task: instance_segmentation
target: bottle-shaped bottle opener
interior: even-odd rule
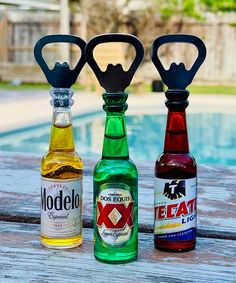
[[[197,166],[194,158],[189,151],[188,139],[185,110],[188,105],[188,100],[189,92],[185,89],[192,81],[196,73],[206,57],[206,49],[204,44],[198,37],[191,35],[176,34],[172,35],[165,35],[158,38],[154,41],[151,50],[151,59],[159,72],[163,82],[167,85],[168,89],[165,93],[167,99],[165,103],[168,109],[168,114],[164,147],[164,151],[156,161],[155,171],[154,215],[155,221],[154,226],[154,242],[156,248],[171,251],[186,251],[194,248],[196,243],[196,225],[197,221],[196,216],[197,186]],[[198,50],[198,56],[191,69],[186,71],[184,63],[177,64],[173,62],[168,70],[165,70],[158,56],[158,50],[161,45],[168,43],[174,43],[176,42],[189,43],[195,45]]]
[[[94,170],[94,250],[95,256],[98,260],[112,263],[127,262],[136,259],[138,251],[138,173],[135,165],[129,158],[124,112],[128,109],[126,102],[128,95],[124,90],[129,86],[134,74],[142,60],[144,53],[142,45],[136,37],[124,34],[107,34],[97,36],[89,41],[86,47],[86,58],[88,63],[97,77],[100,84],[106,91],[103,95],[104,103],[103,108],[106,113],[106,122],[103,147],[102,158],[97,164]],[[124,71],[121,64],[114,65],[108,64],[106,71],[102,72],[94,58],[93,53],[95,46],[108,42],[121,42],[128,43],[134,46],[136,52],[136,56],[128,71]]]
[[[82,243],[82,178],[83,162],[76,152],[74,146],[74,142],[71,113],[71,107],[74,101],[72,100],[73,91],[71,87],[75,82],[86,61],[84,52],[86,43],[82,39],[75,36],[67,35],[50,35],[42,38],[36,43],[34,51],[35,58],[43,71],[48,81],[52,86],[50,93],[52,97],[50,102],[53,107],[53,113],[49,151],[44,155],[41,165],[41,242],[45,247],[60,248],[69,248],[77,246]],[[67,62],[62,63],[56,62],[52,70],[49,69],[42,55],[42,50],[45,45],[57,42],[63,42],[77,44],[81,50],[81,56],[75,68],[71,70]]]

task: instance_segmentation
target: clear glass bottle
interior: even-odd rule
[[[53,117],[52,121],[50,143],[48,152],[43,156],[41,167],[41,243],[45,246],[55,248],[69,248],[77,246],[81,244],[83,239],[82,234],[82,190],[83,162],[75,150],[71,114],[71,107],[74,103],[72,98],[73,92],[71,88],[52,88],[50,92],[52,97],[51,103],[53,107]]]

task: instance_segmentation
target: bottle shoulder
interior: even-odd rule
[[[137,168],[136,167],[134,163],[131,159],[101,159],[96,165],[94,169],[94,174],[103,173],[107,172],[117,174],[131,171],[136,174],[138,174]]]
[[[47,160],[48,161],[50,160],[52,162],[57,161],[55,162],[61,161],[63,163],[64,161],[73,160],[75,163],[75,161],[82,162],[82,160],[78,153],[75,151],[52,151],[48,150],[44,155],[42,159],[42,162]]]
[[[45,177],[54,178],[61,178],[65,179],[72,178],[76,178],[82,176],[83,163],[82,160],[75,151],[73,152],[56,152],[48,151],[44,156],[42,159],[41,168],[41,175]]]
[[[194,157],[189,153],[180,153],[176,154],[172,153],[162,153],[157,160],[155,166],[155,174],[157,177],[170,178],[189,178],[196,177],[197,173],[197,165]]]
[[[188,163],[192,163],[194,167],[195,165],[196,167],[196,161],[192,154],[190,153],[167,153],[163,152],[158,158],[156,162],[156,164],[163,163],[170,163],[175,162],[176,164],[181,163],[179,164]]]

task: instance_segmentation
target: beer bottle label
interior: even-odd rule
[[[196,237],[196,212],[197,190],[197,178],[185,179],[167,179],[155,178],[154,209],[155,226],[154,229],[155,237],[161,239],[171,241],[182,241],[191,240]]]
[[[82,233],[82,178],[62,180],[54,179],[41,178],[41,235],[46,237],[53,238],[66,238],[75,236]]]
[[[99,235],[101,239],[106,245],[111,246],[122,246],[129,240],[132,235],[133,227],[134,203],[130,190],[129,186],[125,184],[107,183],[100,186],[100,192],[97,198],[96,203],[97,211],[96,215],[97,215],[96,223]]]

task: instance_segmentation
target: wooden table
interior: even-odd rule
[[[92,173],[95,162],[90,160],[85,160],[84,181],[84,242],[82,246],[74,249],[66,250],[53,250],[42,247],[39,241],[40,201],[40,176],[39,172],[40,166],[40,159],[29,155],[0,152],[0,159],[0,282],[103,282],[195,282],[220,282],[236,282],[236,167],[219,167],[199,166],[198,175],[198,231],[197,246],[195,250],[184,253],[171,253],[155,250],[153,246],[153,164],[138,164],[139,174],[139,255],[138,260],[127,264],[119,265],[104,264],[95,260],[93,254],[92,205]]]

